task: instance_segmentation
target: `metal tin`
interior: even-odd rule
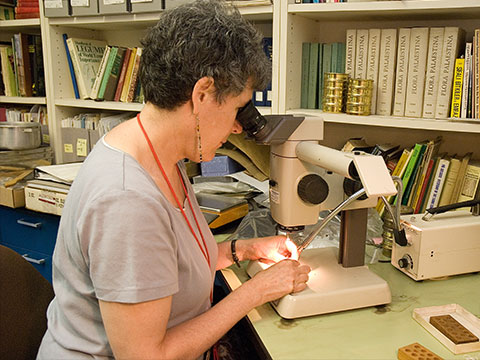
[[[34,122],[0,122],[0,149],[15,150],[21,150],[38,148],[41,144],[41,124]]]

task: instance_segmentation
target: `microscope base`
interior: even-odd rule
[[[309,265],[312,270],[309,275],[308,287],[301,292],[287,295],[282,298],[271,303],[281,317],[290,319],[366,307],[391,303],[391,294],[387,282],[369,270],[367,266],[344,268],[337,260],[337,248],[329,247],[325,248],[308,249],[303,251],[299,261]],[[269,266],[255,261],[248,264],[247,273],[252,277],[259,271]]]

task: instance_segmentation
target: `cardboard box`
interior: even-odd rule
[[[28,181],[25,190],[25,207],[32,210],[47,213],[58,215],[62,214],[65,201],[68,194],[69,186],[67,185],[54,183],[49,181],[36,180]]]
[[[62,128],[61,130],[63,162],[66,163],[76,162],[80,162],[84,160],[88,154],[90,150],[90,141],[89,130],[80,128]]]
[[[45,0],[44,2],[43,0],[44,6],[44,13],[45,17],[65,17],[71,15],[71,11],[70,4],[68,0],[53,1],[54,0]]]
[[[226,175],[240,171],[244,169],[240,164],[233,160],[229,157],[225,155],[216,155],[214,159],[208,162],[201,162],[201,172],[202,176],[222,176]]]
[[[103,15],[106,14],[123,14],[128,13],[128,4],[127,0],[112,1],[110,0],[98,0],[99,12],[99,13]]]
[[[95,15],[99,14],[99,9],[98,0],[70,0],[71,11],[71,15],[74,16],[86,16]]]
[[[18,186],[6,187],[0,186],[0,205],[2,205],[13,208],[24,207],[25,205],[25,200],[24,185]]]
[[[89,138],[89,152],[91,151],[100,138],[100,134],[99,130],[88,130]]]

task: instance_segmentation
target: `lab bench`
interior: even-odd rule
[[[268,303],[251,311],[247,318],[255,334],[272,359],[369,359],[397,359],[397,351],[401,347],[417,342],[444,359],[457,359],[480,360],[480,351],[457,355],[452,353],[412,318],[413,309],[417,308],[451,304],[455,303],[460,305],[476,316],[480,317],[480,273],[459,275],[440,280],[428,280],[416,282],[397,270],[389,263],[378,263],[369,265],[370,269],[388,282],[392,295],[392,302],[387,305],[346,311],[291,320],[282,319]],[[242,263],[242,269],[233,266],[222,271],[223,279],[232,290],[248,279],[246,272],[246,263]]]

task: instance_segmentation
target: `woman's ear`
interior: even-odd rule
[[[215,92],[214,79],[206,76],[199,79],[195,84],[192,93],[192,102],[193,106],[192,113],[198,114],[201,105],[211,100],[212,96],[214,96]]]

